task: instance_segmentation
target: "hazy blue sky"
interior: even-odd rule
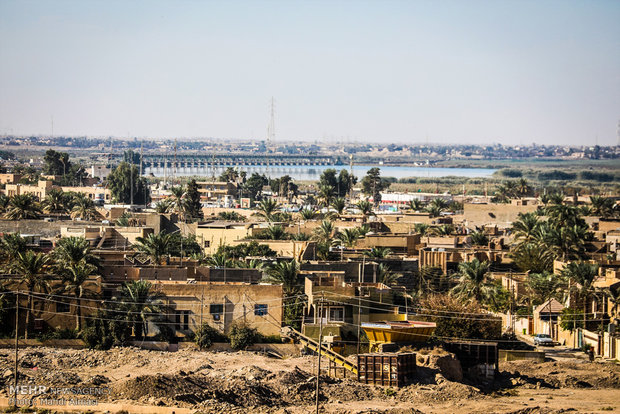
[[[0,6],[0,133],[49,134],[53,115],[55,135],[178,137],[265,138],[271,95],[276,99],[276,139],[373,141],[377,142],[488,143],[591,144],[616,144],[620,107],[620,1],[257,1],[1,1]]]

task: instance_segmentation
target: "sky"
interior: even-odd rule
[[[29,1],[1,0],[0,5],[0,134],[169,138],[265,139],[270,118],[270,100],[275,100],[275,140],[382,143],[501,144],[617,145],[620,111],[620,0],[454,1],[351,1],[178,1],[53,0]]]

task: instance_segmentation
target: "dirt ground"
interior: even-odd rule
[[[101,402],[127,403],[157,407],[181,407],[200,413],[307,413],[314,410],[316,359],[309,356],[278,359],[252,352],[203,352],[187,350],[171,353],[130,348],[117,348],[107,351],[31,348],[20,351],[20,385],[43,385],[49,387],[97,387],[107,389],[106,394],[95,397]],[[456,412],[479,413],[518,413],[611,412],[620,410],[620,366],[608,363],[590,363],[584,360],[554,361],[539,363],[524,361],[500,363],[499,372],[494,382],[478,382],[464,377],[460,365],[453,355],[440,350],[418,353],[416,378],[411,385],[397,389],[368,386],[349,379],[336,379],[322,375],[320,398],[323,413],[437,413]],[[0,397],[8,397],[9,386],[13,383],[13,352],[3,348],[0,352]]]

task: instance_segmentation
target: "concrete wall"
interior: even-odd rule
[[[498,350],[498,357],[499,361],[507,361],[526,360],[530,360],[538,362],[545,362],[545,351],[537,351],[515,350]]]
[[[524,213],[536,211],[539,206],[533,205],[493,204],[468,204],[464,204],[463,220],[466,220],[468,227],[480,226],[491,223],[503,224],[510,223],[516,220],[519,213]]]
[[[245,322],[265,335],[279,335],[282,322],[282,285],[268,285],[197,283],[193,284],[168,282],[156,282],[155,286],[163,292],[176,312],[185,311],[189,313],[189,330],[194,331],[200,324],[202,313],[202,321],[225,333],[229,331],[231,325],[236,322]],[[257,304],[267,305],[267,315],[261,316],[255,314],[255,308]],[[212,305],[222,305],[223,313],[218,317],[210,312]],[[181,332],[188,332],[181,328]],[[174,321],[171,315],[170,319]]]

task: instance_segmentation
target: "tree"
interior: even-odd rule
[[[396,284],[398,279],[402,278],[402,275],[392,272],[388,266],[380,262],[376,269],[377,282],[382,283],[385,285],[392,286]]]
[[[60,238],[51,254],[55,264],[55,268],[58,273],[61,273],[69,267],[73,267],[82,262],[92,265],[98,270],[101,266],[99,257],[92,253],[92,248],[87,240],[83,237],[70,236],[70,237]]]
[[[521,271],[526,272],[541,273],[547,271],[551,271],[553,267],[553,255],[539,244],[533,242],[517,244],[513,249],[511,255],[513,261]]]
[[[217,218],[220,220],[236,222],[246,222],[247,220],[245,216],[241,214],[234,211],[225,211],[218,213]]]
[[[63,191],[58,189],[52,189],[47,193],[45,198],[41,204],[45,213],[50,214],[55,214],[57,215],[64,214],[68,211],[67,204],[67,198]]]
[[[517,182],[517,189],[516,187],[517,192],[521,197],[525,197],[531,195],[532,191],[532,189],[528,182],[525,178],[520,178]]]
[[[594,215],[606,218],[612,216],[614,212],[615,202],[613,198],[608,198],[600,196],[590,196],[590,198]]]
[[[59,176],[64,175],[69,172],[71,167],[71,163],[69,160],[69,154],[67,153],[58,152],[52,149],[50,149],[45,152],[44,159],[43,173],[49,175],[54,175]]]
[[[83,260],[72,266],[67,268],[62,273],[62,277],[64,290],[70,292],[74,295],[76,303],[76,329],[80,332],[82,328],[81,319],[82,298],[89,293],[86,283],[90,275],[94,273],[97,269],[96,266],[90,264]]]
[[[160,201],[155,204],[155,212],[159,214],[167,214],[171,211],[172,207],[172,203],[167,199],[165,199]]]
[[[282,177],[270,180],[269,184],[271,188],[272,192],[277,194],[288,199],[292,196],[296,196],[298,193],[298,186],[294,183],[289,175],[284,175]]]
[[[381,200],[381,191],[385,190],[390,186],[390,182],[380,177],[380,168],[375,167],[368,170],[367,174],[362,180],[362,193],[368,196],[373,198],[374,206],[378,205]]]
[[[281,261],[270,267],[267,271],[267,275],[264,279],[266,282],[276,284],[281,284],[283,288],[283,292],[286,297],[300,293],[302,286],[299,280],[299,264],[295,259],[290,261]]]
[[[571,291],[576,292],[581,299],[583,304],[584,320],[584,325],[586,324],[587,306],[588,297],[594,292],[594,282],[598,276],[598,265],[594,265],[586,262],[569,262],[560,273],[574,284],[571,285]]]
[[[492,297],[497,291],[497,286],[489,280],[487,274],[489,266],[487,262],[480,262],[477,258],[469,262],[465,262],[459,263],[458,270],[458,274],[459,278],[458,285],[454,287],[452,291],[455,295],[464,300],[469,300],[473,299],[480,303],[485,302],[489,302]]]
[[[363,216],[363,221],[365,222],[368,216],[373,215],[373,210],[372,205],[369,201],[365,200],[362,200],[358,202],[356,206],[360,211]]]
[[[6,211],[4,216],[8,219],[13,220],[35,219],[39,217],[41,211],[39,205],[31,194],[19,194],[11,197]]]
[[[266,244],[259,244],[257,241],[253,240],[248,243],[241,243],[234,246],[226,245],[222,245],[217,249],[217,254],[222,254],[236,259],[250,257],[274,257],[278,254]]]
[[[434,294],[426,297],[421,300],[420,305],[424,310],[424,314],[428,315],[425,319],[436,323],[436,327],[433,336],[441,340],[450,339],[498,339],[501,335],[502,320],[489,315],[483,314],[483,310],[478,302],[474,300],[466,301],[454,296],[442,294]],[[445,316],[450,314],[450,318]],[[475,314],[475,318],[470,316]]]
[[[330,205],[334,196],[334,188],[327,185],[319,185],[319,192],[318,196],[319,196],[320,205],[322,205],[326,207]]]
[[[4,233],[0,238],[0,257],[4,266],[4,267],[9,266],[10,268],[11,263],[17,258],[18,254],[27,250],[27,246],[26,241],[19,233]]]
[[[413,199],[409,201],[408,206],[412,211],[419,211],[423,208],[423,204],[420,200],[416,199]]]
[[[137,237],[136,242],[133,246],[135,250],[148,256],[154,265],[162,264],[163,260],[168,258],[171,245],[171,234],[170,234],[163,231],[157,234],[150,234],[145,237]]]
[[[186,212],[185,216],[192,220],[197,219],[201,219],[205,216],[203,214],[201,201],[196,180],[192,179],[187,185],[187,189],[185,193],[185,197],[186,201],[184,205]]]
[[[426,209],[431,215],[433,217],[439,217],[441,214],[441,212],[445,211],[447,207],[447,204],[443,199],[439,198],[435,198],[427,205]]]
[[[476,231],[471,233],[470,236],[472,240],[472,244],[476,246],[484,246],[488,245],[489,241],[488,237],[485,233],[480,231]]]
[[[36,253],[30,250],[18,253],[15,260],[11,265],[11,271],[20,276],[20,283],[25,283],[28,293],[28,311],[26,314],[26,320],[25,339],[28,339],[28,332],[30,332],[32,315],[34,311],[33,300],[33,294],[36,290],[47,291],[49,287],[49,276],[47,273],[50,261],[48,256],[43,253]]]
[[[342,215],[344,210],[346,206],[346,202],[344,198],[341,197],[337,197],[339,198],[336,198],[332,201],[331,205],[336,211],[337,215]]]
[[[546,271],[540,273],[529,273],[527,279],[527,286],[531,296],[530,297],[531,302],[535,307],[553,298],[559,301],[563,300],[564,289],[566,286],[566,280],[562,277]]]
[[[235,168],[231,167],[227,167],[225,171],[219,176],[218,180],[222,182],[236,182],[239,177],[239,175]]]
[[[325,170],[324,170],[319,179],[319,188],[325,188],[325,194],[328,194],[332,197],[345,197],[349,194],[350,190],[357,182],[357,178],[344,169],[342,169],[336,177],[337,170],[330,168]],[[326,206],[330,204],[331,199],[326,203]]]
[[[95,207],[93,200],[81,193],[78,193],[73,199],[74,204],[71,210],[71,215],[72,219],[79,218],[83,220],[92,220],[96,219],[99,215]]]
[[[539,227],[540,223],[538,216],[534,213],[518,213],[517,220],[512,223],[512,228],[516,240],[528,242],[533,240],[535,237],[537,228]]]
[[[264,218],[266,221],[270,222],[274,220],[274,214],[278,207],[277,201],[270,199],[264,199],[259,203],[257,207],[259,216]]]
[[[120,292],[120,300],[122,303],[122,308],[128,316],[128,320],[133,324],[134,335],[141,340],[148,332],[148,321],[157,319],[159,315],[163,312],[165,307],[163,301],[164,295],[159,292],[154,291],[153,286],[149,281],[143,280],[125,282],[121,287]]]
[[[265,232],[260,235],[264,236],[268,239],[273,240],[283,240],[287,239],[288,235],[284,229],[281,225],[270,225],[266,230]]]
[[[348,248],[352,248],[356,243],[359,238],[359,234],[356,228],[346,228],[336,234],[335,238],[337,243]]]
[[[317,211],[313,209],[309,208],[304,208],[300,211],[300,215],[303,220],[310,220],[315,219],[317,215]]]
[[[108,175],[108,186],[112,193],[113,198],[117,203],[126,204],[131,203],[132,183],[133,185],[133,200],[134,204],[147,204],[150,198],[149,193],[148,186],[145,178],[139,176],[139,168],[126,162],[122,162]]]
[[[431,227],[428,224],[424,223],[415,223],[414,225],[414,229],[416,233],[418,233],[422,236],[426,236],[429,231]]]
[[[393,252],[392,250],[386,247],[382,247],[380,246],[378,247],[374,247],[369,250],[364,252],[364,255],[372,259],[383,259],[389,257]]]
[[[243,187],[243,192],[248,195],[251,200],[255,200],[260,198],[262,194],[263,187],[268,185],[268,180],[266,176],[257,173],[253,173],[250,177],[245,183]]]

